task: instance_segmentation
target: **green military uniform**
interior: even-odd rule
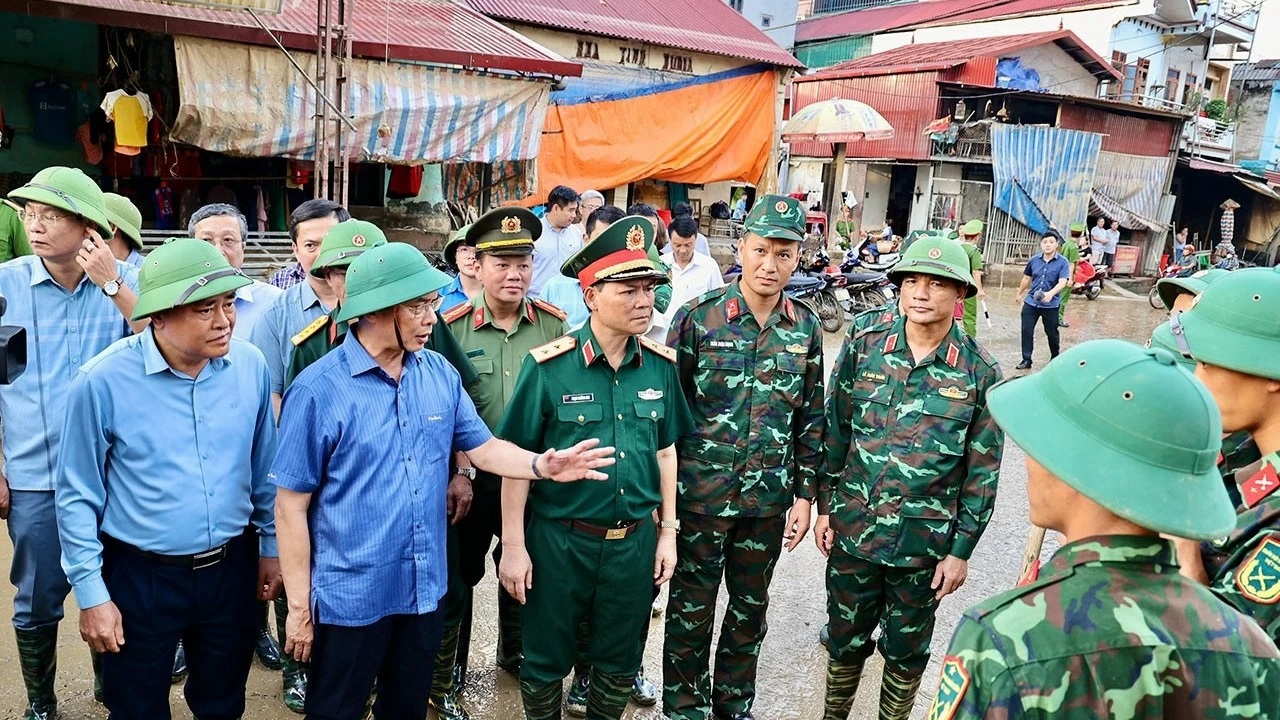
[[[1059,245],[1059,251],[1065,259],[1069,262],[1071,274],[1069,281],[1073,282],[1075,270],[1080,258],[1080,253],[1077,241],[1082,236],[1086,234],[1087,228],[1083,222],[1074,222],[1069,227],[1069,237],[1062,239]],[[1066,307],[1071,296],[1071,287],[1069,286],[1060,293],[1059,320],[1060,325],[1065,323]]]
[[[620,718],[642,658],[639,638],[647,623],[652,596],[656,533],[651,514],[661,503],[658,451],[672,446],[692,425],[674,364],[675,351],[641,337],[629,339],[627,352],[616,371],[605,358],[593,329],[598,322],[594,316],[581,329],[530,352],[497,434],[527,449],[564,448],[591,437],[617,449],[615,465],[604,469],[609,480],[572,483],[533,483],[529,493],[526,544],[534,575],[523,612],[525,658],[520,672],[525,715],[532,720],[561,717],[562,681],[574,664],[576,629],[585,619],[591,630],[588,654],[591,669],[588,718]],[[562,271],[587,286],[617,280],[666,278],[645,253],[653,228],[644,218],[627,218],[617,222],[567,261]]]
[[[975,274],[983,271],[984,264],[982,252],[977,243],[985,227],[983,222],[975,219],[964,224],[960,229],[961,243],[968,259],[970,274],[976,278]],[[977,320],[979,300],[975,295],[963,299],[963,312],[962,321],[965,332],[971,336],[976,338],[978,326]]]
[[[827,675],[826,720],[845,719],[852,704],[864,662],[872,652],[871,633],[879,623],[884,631],[879,644],[885,663],[880,705],[880,718],[907,718],[927,662],[937,602],[930,586],[937,563],[948,555],[967,561],[991,517],[1004,439],[986,407],[986,393],[1002,376],[996,361],[955,323],[931,357],[913,358],[907,340],[906,317],[893,310],[877,310],[855,317],[835,367],[826,409],[826,461],[818,495],[819,515],[828,515],[836,537],[829,558],[827,574],[830,661]],[[890,274],[896,283],[910,273],[935,275],[961,282],[974,294],[966,253],[956,241],[933,237],[917,241]]]
[[[19,215],[20,210],[17,205],[7,200],[0,200],[0,263],[14,258],[33,254],[25,231],[25,227]]]
[[[997,595],[967,610],[957,628],[942,667],[940,687],[929,717],[962,720],[985,718],[1276,718],[1280,712],[1280,653],[1255,623],[1197,583],[1180,575],[1174,547],[1156,533],[1191,538],[1209,538],[1231,526],[1233,513],[1214,466],[1223,430],[1211,395],[1160,346],[1145,350],[1121,340],[1101,340],[1078,345],[1053,361],[1042,373],[992,389],[989,401],[992,414],[1029,457],[1095,505],[1144,529],[1150,534],[1103,535],[1077,539],[1060,548],[1036,582]]]
[[[524,299],[509,330],[497,325],[485,291],[473,298],[445,311],[442,318],[467,355],[479,378],[467,388],[480,416],[491,430],[496,429],[515,387],[523,361],[531,350],[565,334],[564,312],[544,301]],[[494,540],[501,538],[500,477],[479,471],[473,484],[474,494],[469,513],[457,523],[457,561],[450,564],[451,586],[461,590],[446,597],[447,611],[441,648],[437,656],[432,702],[446,720],[468,717],[448,694],[454,677],[464,677],[468,663],[474,587],[485,577],[485,558]],[[523,208],[497,208],[478,219],[463,235],[463,243],[475,247],[478,255],[529,257],[542,228],[539,218]],[[512,672],[519,672],[521,645],[519,605],[500,587],[498,591],[499,638],[498,665]],[[501,559],[501,544],[493,552],[495,565]]]
[[[681,386],[695,419],[695,431],[679,441],[678,510],[681,526],[677,539],[678,566],[671,581],[664,650],[664,715],[673,720],[706,720],[714,710],[716,717],[731,718],[750,712],[754,700],[757,657],[767,628],[768,586],[783,543],[787,512],[797,499],[813,500],[816,490],[816,470],[821,464],[824,382],[820,322],[813,310],[779,293],[776,306],[762,326],[748,308],[739,281],[704,295],[676,312],[668,343],[676,348]],[[745,220],[745,230],[761,237],[802,243],[806,214],[795,199],[766,194]],[[719,636],[714,687],[708,670],[716,602],[722,576],[729,589],[729,604]]]
[[[1274,640],[1280,641],[1280,491],[1280,454],[1272,448],[1254,446],[1250,452],[1266,453],[1260,460],[1233,473],[1242,495],[1235,526],[1229,534],[1205,545],[1202,552],[1212,589],[1255,619]],[[1170,318],[1175,335],[1181,333],[1192,355],[1197,361],[1251,376],[1280,381],[1280,268],[1259,268],[1234,271],[1214,280],[1198,297],[1191,309]],[[1243,457],[1237,453],[1232,461],[1237,462]]]

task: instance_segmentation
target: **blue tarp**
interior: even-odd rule
[[[1050,227],[1064,233],[1070,223],[1085,220],[1103,136],[1097,133],[1036,126],[993,125],[991,129],[992,156],[994,177],[993,204],[1035,232],[1046,232]]]
[[[638,97],[755,74],[767,69],[768,65],[756,64],[704,76],[693,77],[689,75],[657,70],[614,66],[584,61],[582,77],[564,78],[566,89],[551,92],[551,103],[558,105],[572,105],[589,102],[604,102]]]

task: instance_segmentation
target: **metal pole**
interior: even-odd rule
[[[1209,36],[1204,58],[1205,64],[1197,80],[1197,94],[1200,99],[1198,104],[1203,104],[1204,87],[1209,69],[1213,45],[1216,34],[1217,19],[1220,8],[1220,3],[1208,18],[1211,23]],[[1199,121],[1200,117],[1199,107],[1193,109],[1193,119],[1194,127],[1191,156],[1194,157],[1199,143],[1200,127]]]
[[[293,56],[279,41],[269,27],[265,25],[252,8],[245,8],[253,17],[281,51],[289,62],[312,88],[318,92],[323,103],[333,107],[333,105],[327,96],[320,92],[320,86],[302,68]],[[341,119],[354,131],[356,126],[340,114]]]

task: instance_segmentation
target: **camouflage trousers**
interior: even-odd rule
[[[767,630],[768,586],[782,547],[786,516],[739,518],[682,513],[677,545],[678,564],[671,582],[666,618],[663,677],[663,713],[672,720],[707,720],[712,716],[727,718],[750,711],[754,700],[758,654]],[[728,608],[722,622],[713,679],[708,669],[716,604],[722,576],[729,592]]]
[[[935,567],[919,568],[891,567],[858,557],[853,539],[838,536],[827,565],[828,616],[830,640],[824,720],[846,720],[857,690],[863,665],[874,649],[870,638],[878,624],[883,630],[878,646],[885,663],[880,702],[880,720],[907,720],[928,661],[938,601],[931,586]]]

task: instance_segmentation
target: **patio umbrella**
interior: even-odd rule
[[[834,144],[833,160],[824,179],[823,208],[828,214],[827,237],[833,232],[838,215],[835,201],[838,196],[836,184],[843,181],[847,143],[865,140],[881,140],[893,137],[895,129],[871,106],[858,101],[844,98],[837,98],[807,105],[795,113],[784,125],[781,138],[785,142],[821,142]]]

